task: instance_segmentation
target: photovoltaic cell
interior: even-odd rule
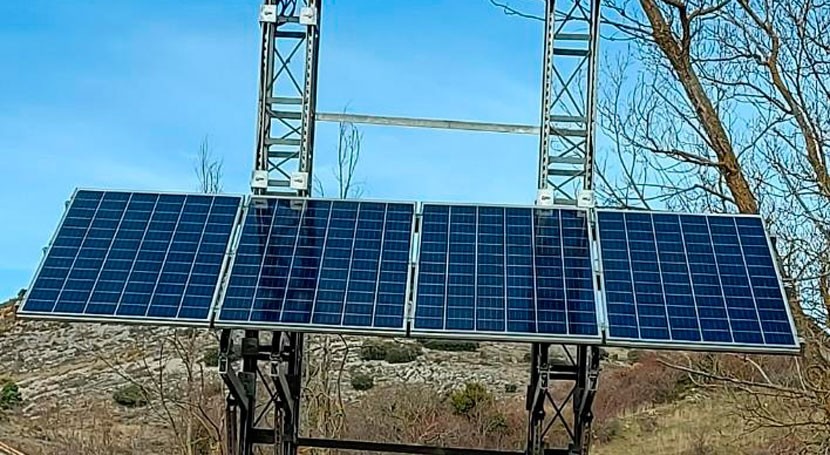
[[[599,337],[591,264],[586,212],[580,210],[424,204],[420,233],[417,290],[412,334],[439,334],[446,337],[525,339],[563,339],[577,341],[581,338],[596,342]]]
[[[733,350],[737,348],[760,351],[797,349],[793,327],[765,231],[760,218],[752,216],[688,215],[600,210],[598,214],[599,238],[603,269],[608,326],[608,340],[628,344],[642,342],[677,348],[681,346]]]
[[[235,196],[194,195],[78,190],[73,197],[19,313],[23,316],[70,320],[95,320],[174,321],[178,324],[209,324],[211,306],[217,290],[221,270],[242,198]]]
[[[414,216],[414,204],[267,198],[264,207],[249,206],[216,325],[221,327],[300,328],[306,331],[319,330],[404,333],[404,324],[409,264]]]

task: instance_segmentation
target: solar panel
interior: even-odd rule
[[[235,253],[221,308],[214,325],[221,327],[246,327],[346,332],[403,334],[411,243],[414,220],[414,204],[355,201],[308,200],[295,198],[264,198],[261,205],[253,205],[248,208],[238,246]]]
[[[195,195],[108,191],[77,190],[73,197],[18,314],[24,317],[85,321],[174,322],[178,325],[209,325],[211,306],[217,291],[220,274],[242,199],[236,196]]]
[[[758,352],[798,350],[794,328],[768,240],[761,219],[755,216],[689,215],[598,210],[599,240],[602,262],[608,323],[608,343],[628,346],[643,344],[657,347]]]
[[[575,209],[565,209],[424,204],[420,232],[416,299],[411,333],[418,335],[490,339],[583,342],[599,342],[599,335],[587,223],[587,212]]]

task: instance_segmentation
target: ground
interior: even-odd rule
[[[83,453],[87,454],[184,453],[172,432],[169,412],[181,412],[182,406],[161,407],[156,397],[149,406],[132,407],[114,402],[114,394],[132,383],[147,384],[151,392],[180,396],[187,373],[187,362],[161,348],[157,340],[170,336],[170,330],[154,328],[14,321],[8,311],[0,321],[0,374],[18,384],[23,400],[20,405],[0,413],[0,440],[28,454]],[[514,448],[522,443],[525,432],[524,389],[528,369],[526,345],[483,343],[474,352],[450,352],[421,348],[422,354],[411,362],[392,364],[383,360],[361,361],[363,338],[329,339],[328,355],[319,336],[308,342],[311,357],[330,356],[329,375],[336,378],[345,354],[340,383],[347,423],[339,431],[346,437],[381,437],[422,442]],[[786,453],[775,449],[776,435],[749,431],[734,412],[734,395],[726,399],[717,392],[692,386],[682,373],[665,369],[651,353],[611,351],[604,365],[596,408],[597,418],[592,452],[601,455],[634,454],[677,454],[690,455]],[[217,344],[213,333],[194,334],[193,356],[201,388],[199,400],[212,408],[207,410],[220,422],[223,391],[210,352]],[[480,405],[475,412],[458,413],[447,394],[467,382],[483,383],[493,403]],[[356,391],[350,377],[357,375],[372,377],[372,387],[365,391]],[[213,436],[208,433],[195,453],[219,453],[217,445],[209,442]],[[154,378],[167,377],[162,388],[153,389]]]

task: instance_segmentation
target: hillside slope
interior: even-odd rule
[[[180,437],[172,433],[169,412],[181,412],[181,406],[160,406],[159,394],[173,396],[183,393],[188,370],[181,356],[171,355],[165,340],[171,340],[171,329],[99,325],[13,321],[8,311],[0,323],[0,372],[20,387],[23,404],[0,413],[0,439],[30,454],[87,453],[92,454],[181,453]],[[361,347],[367,339],[310,337],[308,344],[311,358],[328,358],[327,370],[335,382],[343,369],[339,382],[348,423],[338,430],[343,437],[395,438],[401,441],[515,448],[523,443],[525,431],[524,391],[528,368],[525,345],[482,343],[474,352],[447,352],[415,346],[422,353],[409,362],[392,363],[382,360],[362,360]],[[597,399],[594,453],[604,455],[638,453],[695,455],[745,453],[749,454],[782,453],[769,451],[774,439],[755,432],[752,438],[742,437],[746,429],[721,396],[695,390],[681,373],[663,368],[650,353],[613,351],[605,364]],[[206,331],[193,338],[192,352],[202,393],[197,398],[220,424],[224,392],[214,367],[216,338]],[[467,382],[484,384],[489,402],[473,413],[460,414],[446,394]],[[133,383],[147,387],[150,405],[117,403],[114,398]],[[358,376],[371,379],[370,391],[358,391],[352,378]],[[216,441],[200,445],[199,453],[219,453]],[[308,415],[306,425],[313,431],[329,431]],[[317,410],[318,396],[306,408]],[[213,440],[219,435],[205,435],[204,440]],[[163,378],[160,388],[153,378]]]

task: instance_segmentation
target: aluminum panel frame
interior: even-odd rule
[[[614,213],[634,213],[654,215],[693,216],[735,218],[752,218],[757,219],[761,222],[768,247],[772,256],[775,271],[794,341],[793,346],[733,343],[693,342],[679,340],[657,341],[629,338],[615,337],[611,336],[606,325],[603,345],[611,347],[664,350],[728,353],[765,354],[798,354],[802,352],[802,347],[784,286],[779,262],[776,257],[775,253],[766,224],[760,215],[740,213],[731,214],[727,213],[696,213],[674,212],[663,210],[646,210],[601,208],[593,209],[598,224],[599,213],[603,212]],[[604,275],[601,275],[603,280],[602,297],[602,304],[607,324],[607,301],[605,296]],[[601,234],[597,225],[597,248],[601,262]]]
[[[235,233],[238,228],[245,196],[232,193],[225,193],[215,194],[195,192],[160,191],[117,189],[106,189],[87,187],[76,187],[70,196],[65,202],[65,207],[58,223],[55,227],[34,274],[28,285],[26,294],[17,305],[16,315],[23,319],[46,321],[113,324],[144,325],[172,327],[207,328],[212,327],[213,313],[217,305],[217,299],[230,252],[234,239]],[[25,305],[33,286],[39,277],[60,230],[66,220],[69,210],[80,191],[90,191],[106,193],[126,193],[150,195],[203,196],[212,196],[235,197],[239,200],[234,228],[229,238],[219,276],[214,291],[213,298],[205,319],[179,318],[134,317],[94,315],[80,315],[76,313],[54,312],[34,312],[25,310]]]
[[[411,205],[413,209],[413,215],[410,232],[415,233],[418,216],[418,203],[410,201],[400,201],[373,199],[357,199],[323,198],[304,196],[274,195],[251,195],[244,201],[240,221],[237,227],[237,232],[232,241],[232,247],[226,273],[221,281],[221,288],[216,301],[211,319],[211,327],[218,329],[235,329],[281,331],[301,333],[340,334],[346,335],[404,337],[409,333],[409,327],[408,310],[410,306],[408,301],[403,301],[403,322],[400,329],[324,325],[309,323],[305,324],[291,323],[247,321],[224,321],[219,318],[225,299],[228,285],[235,261],[236,255],[245,225],[248,211],[256,200],[277,200],[300,201],[304,204],[309,201],[399,204]],[[412,276],[408,273],[406,287],[407,296],[412,284]],[[410,238],[410,253],[414,247],[415,242],[413,234]]]
[[[414,256],[415,270],[412,280],[412,290],[413,298],[411,312],[411,317],[408,321],[408,332],[410,337],[415,338],[450,339],[477,341],[491,341],[587,345],[593,346],[602,345],[605,335],[602,326],[603,322],[597,312],[597,334],[589,336],[579,335],[552,335],[511,332],[467,331],[455,331],[431,329],[415,329],[415,312],[417,308],[418,292],[418,268],[421,250],[420,246],[422,237],[419,230],[418,238],[412,243],[417,252]],[[583,213],[586,217],[587,229],[591,229],[590,223],[592,210],[565,204],[556,204],[548,206],[543,206],[527,204],[487,204],[440,202],[429,202],[418,205],[420,210],[416,217],[420,220],[426,205],[449,207],[458,206],[467,207],[518,208],[537,210],[565,210]],[[592,276],[592,285],[595,295],[600,292],[597,282]],[[590,231],[588,237],[590,243]]]

